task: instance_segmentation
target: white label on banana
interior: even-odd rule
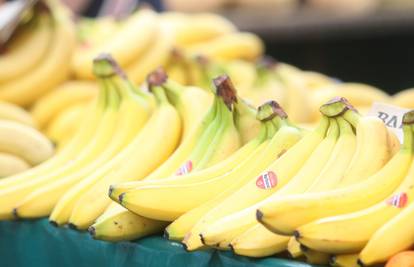
[[[387,104],[375,102],[372,106],[370,110],[367,115],[371,116],[375,116],[381,119],[385,124],[392,132],[396,134],[396,135],[402,144],[403,138],[402,123],[403,115],[410,110]]]

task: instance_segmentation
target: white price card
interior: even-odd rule
[[[410,110],[388,104],[375,102],[372,106],[370,110],[367,115],[376,117],[380,118],[391,131],[394,132],[402,144],[403,138],[402,123],[403,115]]]

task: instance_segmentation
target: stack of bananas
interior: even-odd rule
[[[70,72],[70,61],[75,44],[75,26],[70,19],[67,10],[51,0],[48,6],[41,3],[35,6],[35,8],[19,26],[13,36],[5,45],[0,58],[0,100],[14,103],[24,106],[28,106],[37,100],[40,96],[49,91],[64,81],[68,79]]]
[[[37,130],[35,121],[30,114],[20,107],[10,103],[4,102],[0,102],[0,178],[6,177],[12,175],[25,171],[34,166],[46,160],[52,156],[54,151],[53,145],[41,132]]]

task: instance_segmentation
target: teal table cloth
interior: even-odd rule
[[[5,267],[133,267],[189,267],[193,266],[200,267],[214,266],[221,267],[308,267],[316,266],[299,262],[271,257],[260,259],[255,259],[234,255],[230,252],[217,251],[212,249],[194,252],[186,252],[181,244],[166,240],[159,236],[148,237],[134,242],[120,242],[116,243],[94,240],[86,233],[66,228],[58,228],[50,225],[47,219],[28,221],[0,221],[0,266]]]

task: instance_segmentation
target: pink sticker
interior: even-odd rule
[[[183,175],[187,174],[191,172],[193,167],[192,162],[191,160],[190,160],[186,162],[177,170],[176,175]]]
[[[393,206],[398,208],[402,208],[406,206],[408,201],[408,197],[406,193],[403,192],[395,195],[389,198],[386,202],[388,205]]]
[[[270,189],[276,186],[277,184],[277,177],[275,173],[271,171],[268,171],[259,176],[256,181],[256,186],[262,189]]]

